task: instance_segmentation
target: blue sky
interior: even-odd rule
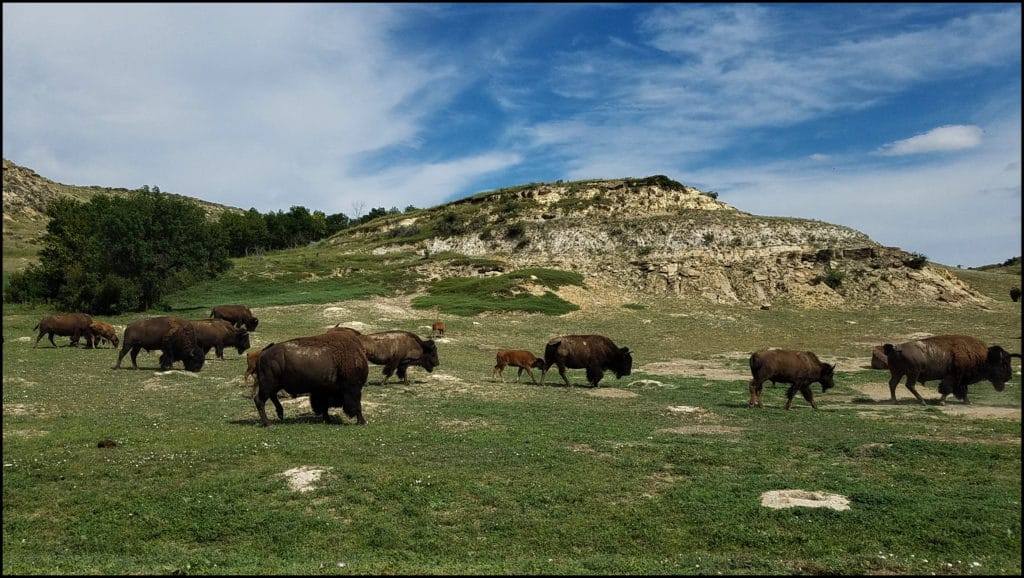
[[[298,206],[356,217],[375,207],[430,207],[484,191],[534,182],[663,175],[702,190],[747,213],[815,219],[858,229],[880,243],[920,253],[941,264],[969,267],[998,262],[1021,254],[1021,4],[989,4],[45,4],[3,3],[3,157],[60,183],[135,188],[143,185],[264,213]]]

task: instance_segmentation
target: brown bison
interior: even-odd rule
[[[179,317],[162,316],[133,321],[125,329],[120,353],[113,369],[119,369],[123,358],[130,350],[133,369],[137,369],[137,355],[142,348],[147,351],[162,350],[159,360],[161,371],[170,369],[175,361],[181,361],[187,371],[199,372],[205,361],[205,354],[197,342],[195,328],[188,320]]]
[[[438,337],[444,337],[446,329],[446,325],[444,321],[435,321],[432,325],[431,334],[431,338]]]
[[[249,378],[255,374],[257,361],[263,350],[257,350],[255,351],[250,351],[246,352],[247,368],[243,375],[243,381],[248,382]]]
[[[834,386],[833,378],[835,365],[821,362],[813,352],[782,349],[766,349],[752,353],[749,363],[753,378],[749,385],[750,398],[748,405],[763,408],[762,389],[764,381],[791,384],[786,393],[787,399],[785,409],[790,410],[796,391],[800,392],[813,408],[817,409],[811,385],[816,382],[821,383],[822,393]]]
[[[1021,297],[1021,289],[1018,287],[1012,287],[1009,292],[1012,302],[1018,302]]]
[[[248,307],[241,305],[221,305],[213,308],[211,311],[210,317],[217,319],[224,319],[230,322],[237,327],[243,326],[249,331],[254,331],[258,325],[258,318],[256,318]]]
[[[361,407],[361,393],[368,376],[368,362],[360,341],[354,336],[339,331],[315,336],[295,338],[288,341],[271,344],[264,348],[257,358],[253,399],[260,417],[262,427],[271,425],[265,411],[265,404],[268,399],[274,404],[279,421],[284,419],[283,407],[276,396],[282,389],[294,397],[309,394],[312,411],[323,416],[324,423],[329,421],[328,408],[340,406],[346,415],[356,419],[358,425],[366,424]]]
[[[33,347],[37,347],[40,340],[44,335],[48,335],[49,340],[54,347],[56,347],[53,337],[57,335],[70,337],[70,346],[77,347],[80,338],[85,335],[86,341],[86,348],[93,348],[93,335],[90,326],[93,320],[90,315],[83,313],[51,314],[43,317],[33,330],[38,329],[39,333]]]
[[[205,355],[214,348],[216,357],[223,360],[223,352],[225,347],[235,347],[239,355],[251,347],[249,332],[244,328],[237,328],[225,319],[191,320],[196,332],[196,338]]]
[[[870,363],[870,367],[873,369],[888,369],[888,363],[886,354],[882,345],[872,347],[872,355]]]
[[[547,372],[552,365],[557,365],[559,373],[568,388],[569,382],[565,373],[565,368],[586,370],[586,378],[592,387],[597,387],[604,374],[604,370],[612,370],[618,378],[631,374],[632,357],[628,347],[619,348],[607,337],[600,335],[568,335],[551,339],[546,345],[540,384],[544,385]]]
[[[113,348],[117,348],[120,342],[115,328],[108,323],[102,321],[94,320],[90,325],[93,337],[93,347],[98,348],[101,342],[104,340],[110,342]]]
[[[889,381],[891,401],[896,402],[895,391],[900,380],[907,375],[906,386],[922,405],[926,402],[916,390],[915,383],[939,380],[940,404],[944,404],[947,396],[951,393],[965,404],[969,404],[967,386],[985,380],[991,381],[997,391],[1003,391],[1006,383],[1012,379],[1011,357],[1021,358],[1020,354],[1011,354],[998,345],[989,347],[982,340],[966,335],[941,335],[907,342],[898,345],[888,344],[884,345],[891,377]]]
[[[492,371],[492,378],[496,375],[500,376],[502,382],[504,382],[503,370],[507,366],[518,367],[516,383],[520,382],[521,376],[524,370],[527,371],[532,382],[537,383],[531,368],[544,369],[544,360],[537,357],[531,352],[526,350],[499,350],[496,355],[496,364]]]
[[[358,335],[358,338],[362,344],[369,362],[375,364],[384,366],[381,384],[382,386],[397,369],[397,376],[404,384],[408,385],[407,369],[411,366],[420,366],[429,373],[439,365],[437,346],[433,340],[424,340],[411,332],[397,330]]]

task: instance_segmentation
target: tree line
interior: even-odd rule
[[[47,303],[64,310],[106,315],[143,311],[159,305],[166,307],[165,298],[174,292],[220,275],[232,267],[230,258],[307,245],[348,228],[397,211],[375,208],[355,220],[341,213],[331,215],[301,207],[261,214],[254,207],[244,212],[226,212],[211,220],[196,202],[145,187],[122,196],[99,194],[85,203],[64,197],[48,203],[45,212],[49,220],[37,263],[10,275],[3,299],[13,303]]]

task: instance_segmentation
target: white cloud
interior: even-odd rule
[[[878,149],[877,153],[886,156],[898,156],[925,153],[939,151],[951,151],[975,148],[981,144],[983,132],[981,128],[971,125],[948,125],[936,128],[926,133],[884,145]]]

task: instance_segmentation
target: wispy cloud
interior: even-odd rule
[[[979,127],[971,125],[950,125],[933,129],[923,134],[886,144],[879,148],[877,152],[882,155],[889,156],[897,156],[917,154],[941,151],[950,151],[974,148],[981,144],[983,132]]]

